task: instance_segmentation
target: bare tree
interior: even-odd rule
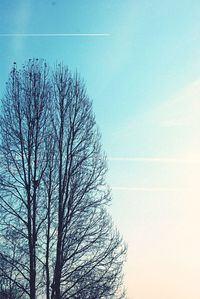
[[[36,254],[37,242],[39,231],[45,219],[43,205],[43,198],[40,197],[40,183],[45,172],[47,164],[48,148],[48,121],[49,103],[51,87],[47,79],[48,75],[47,66],[42,62],[35,60],[30,60],[22,70],[18,71],[15,64],[12,70],[7,85],[6,94],[2,102],[1,131],[1,185],[0,204],[3,215],[1,226],[1,232],[8,248],[8,254],[7,262],[11,263],[16,277],[14,281],[17,286],[32,299],[36,299],[36,268],[39,261]],[[16,253],[11,262],[9,250],[13,256],[14,244]]]
[[[100,135],[97,129],[91,103],[87,95],[84,84],[77,74],[73,75],[62,65],[57,65],[54,72],[50,72],[45,62],[37,60],[29,60],[22,70],[18,71],[16,65],[12,69],[5,96],[2,102],[1,135],[1,159],[2,167],[0,179],[0,206],[2,215],[0,231],[2,240],[1,258],[11,267],[12,271],[4,271],[7,278],[21,292],[19,296],[24,296],[33,299],[40,294],[49,299],[73,298],[78,299],[121,298],[125,295],[121,292],[122,276],[122,268],[126,247],[118,232],[114,229],[112,221],[106,210],[106,206],[110,201],[110,193],[105,181],[106,165],[105,158],[101,151]]]

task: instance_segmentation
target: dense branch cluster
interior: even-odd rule
[[[101,148],[100,139],[90,101],[88,97],[83,83],[77,74],[72,75],[64,65],[57,65],[53,71],[41,60],[34,59],[28,61],[20,71],[14,63],[6,88],[6,92],[2,102],[0,128],[1,137],[0,154],[1,163],[0,182],[0,293],[1,298],[18,298],[77,299],[124,298],[121,286],[122,282],[122,268],[126,247],[118,233],[114,228],[106,207],[110,200],[110,193],[105,181],[106,164]]]

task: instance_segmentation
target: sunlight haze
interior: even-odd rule
[[[30,58],[44,58],[52,66],[61,61],[73,71],[77,70],[85,82],[88,94],[92,100],[97,123],[102,136],[102,145],[108,158],[108,169],[107,180],[112,190],[112,204],[109,208],[116,225],[128,245],[127,261],[124,268],[124,281],[129,299],[200,299],[199,281],[200,275],[200,187],[199,179],[200,153],[200,1],[192,1],[125,0],[82,1],[46,0],[0,1],[0,55],[1,61],[0,84],[0,98],[4,95],[6,79],[14,61],[20,68],[22,63]]]

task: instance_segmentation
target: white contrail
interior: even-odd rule
[[[108,157],[108,160],[113,161],[138,162],[152,162],[169,163],[200,163],[200,160],[198,159],[182,159],[174,158],[150,157]]]
[[[0,33],[0,37],[103,37],[110,36],[110,34],[108,33]]]
[[[121,191],[137,191],[141,192],[139,191],[146,192],[160,192],[165,191],[170,192],[183,191],[187,191],[190,189],[188,188],[177,188],[161,187],[126,187],[115,186],[111,187],[112,190]]]

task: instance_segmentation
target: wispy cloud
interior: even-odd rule
[[[189,188],[178,188],[162,187],[130,187],[116,186],[112,186],[111,188],[112,190],[121,191],[128,191],[145,192],[172,192],[183,191],[187,191],[191,189]]]
[[[111,161],[116,161],[133,162],[148,162],[153,163],[151,162],[166,163],[193,163],[198,164],[200,163],[200,159],[182,159],[174,158],[156,157],[108,157],[108,160]]]
[[[168,127],[189,126],[195,124],[196,126],[196,121],[199,120],[200,112],[200,102],[199,98],[200,92],[200,79],[197,79],[184,87],[178,92],[167,100],[158,108],[156,112],[157,114],[157,118],[160,119],[160,125],[164,127]]]
[[[106,37],[112,35],[109,33],[0,33],[0,37]]]
[[[27,30],[31,17],[31,0],[27,0],[25,4],[23,1],[18,3],[20,4],[18,6],[17,4],[16,14],[15,12],[15,17],[13,20],[13,28],[15,28],[16,32],[18,32],[22,33]],[[24,45],[24,41],[21,37],[23,36],[16,36],[15,34],[7,33],[1,33],[1,37],[10,37],[12,54],[13,57],[19,56],[19,52],[22,57],[23,54]]]
[[[186,120],[173,119],[170,119],[166,120],[160,121],[160,126],[163,127],[169,127],[167,128],[176,127],[180,127],[188,125],[188,121]]]

